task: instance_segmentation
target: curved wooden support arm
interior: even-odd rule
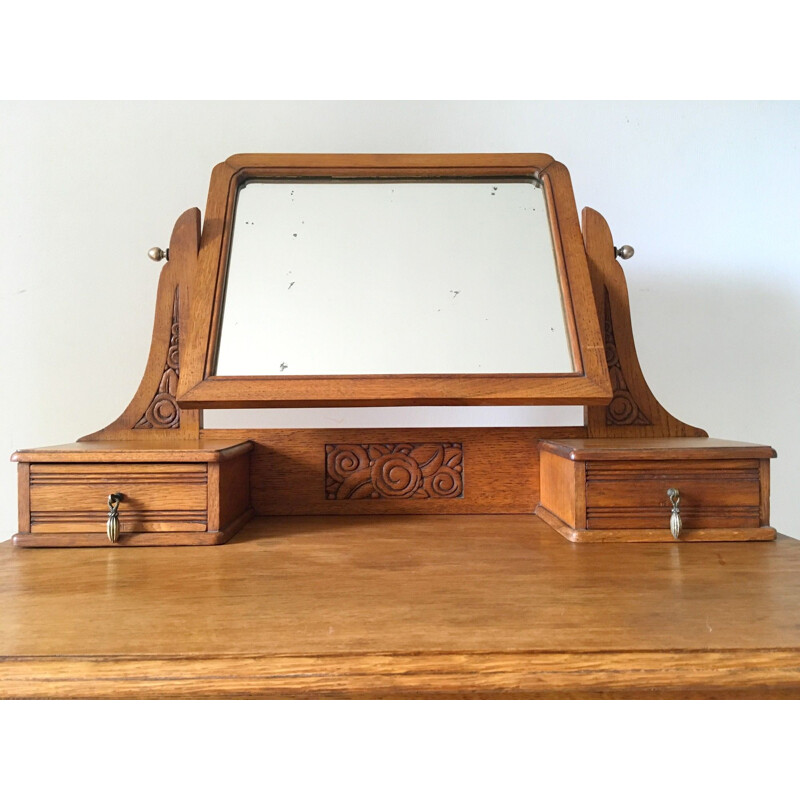
[[[612,236],[608,225],[602,215],[590,208],[584,208],[582,214],[582,227],[593,290],[605,346],[607,363],[614,393],[611,403],[606,406],[586,407],[585,415],[589,436],[614,438],[635,437],[707,437],[707,433],[701,429],[682,422],[667,412],[651,392],[643,375],[634,344],[626,279],[622,269],[616,260]]]
[[[143,437],[153,439],[198,438],[200,426],[200,410],[181,410],[175,401],[178,391],[182,353],[182,342],[186,340],[190,323],[188,286],[196,269],[200,238],[200,211],[195,207],[183,213],[175,224],[169,244],[170,261],[163,267],[159,281],[152,341],[146,369],[137,392],[123,413],[111,424],[96,432],[83,437],[79,441],[137,439]]]

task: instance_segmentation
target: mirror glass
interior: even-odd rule
[[[541,185],[533,179],[467,179],[443,180],[336,179],[252,180],[239,187],[231,240],[215,374],[225,376],[407,375],[411,374],[574,373],[574,365],[545,195]]]

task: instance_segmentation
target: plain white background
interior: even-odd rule
[[[211,167],[231,153],[248,152],[549,152],[570,168],[579,209],[589,204],[607,217],[617,244],[632,243],[637,253],[626,265],[638,353],[652,390],[671,413],[717,437],[773,444],[780,456],[773,464],[772,519],[780,531],[798,537],[800,512],[795,482],[800,466],[800,225],[800,104],[756,102],[158,102],[72,103],[6,103],[0,106],[0,194],[2,387],[0,452],[71,441],[107,424],[121,412],[138,386],[148,352],[159,267],[145,257],[149,246],[166,246],[175,218],[189,206],[204,208]],[[538,421],[536,410],[519,409],[435,409],[268,412],[267,425],[524,424]],[[5,539],[16,529],[16,467],[7,461],[0,471],[0,531]]]

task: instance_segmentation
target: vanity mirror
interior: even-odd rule
[[[576,404],[608,402],[611,391],[569,177],[564,167],[545,155],[367,156],[234,156],[213,171],[206,225],[216,233],[203,241],[200,256],[201,281],[193,314],[208,321],[210,332],[192,384],[177,399],[184,408],[434,404]]]
[[[213,374],[218,376],[476,374],[573,374],[575,370],[567,321],[574,311],[565,306],[544,189],[539,180],[502,178],[433,180],[357,179],[253,180],[239,186],[222,303],[220,333]]]
[[[669,541],[770,539],[776,534],[769,524],[769,447],[707,439],[707,433],[670,416],[648,389],[636,357],[625,281],[607,223],[597,212],[585,208],[580,225],[567,169],[543,154],[464,155],[237,155],[214,168],[201,234],[200,211],[192,208],[178,219],[167,252],[154,248],[151,256],[169,258],[161,274],[150,357],[139,390],[119,419],[75,444],[18,452],[20,497],[18,546],[106,546],[222,543],[255,515],[536,514],[562,535],[576,541]],[[204,408],[442,405],[572,404],[585,407],[584,425],[534,428],[266,429],[208,430],[201,423]]]

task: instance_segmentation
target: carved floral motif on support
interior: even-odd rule
[[[463,449],[461,443],[414,443],[384,444],[326,444],[326,496],[328,500],[361,499],[457,499],[463,497]]]
[[[613,397],[606,410],[606,424],[610,426],[633,425],[652,425],[651,421],[644,415],[628,388],[620,362],[617,350],[611,313],[608,289],[606,288],[604,294],[604,343],[608,368],[613,391]]]
[[[176,402],[179,373],[179,288],[175,287],[170,337],[163,374],[157,391],[140,420],[134,425],[134,429],[171,428],[180,428],[180,410]]]

